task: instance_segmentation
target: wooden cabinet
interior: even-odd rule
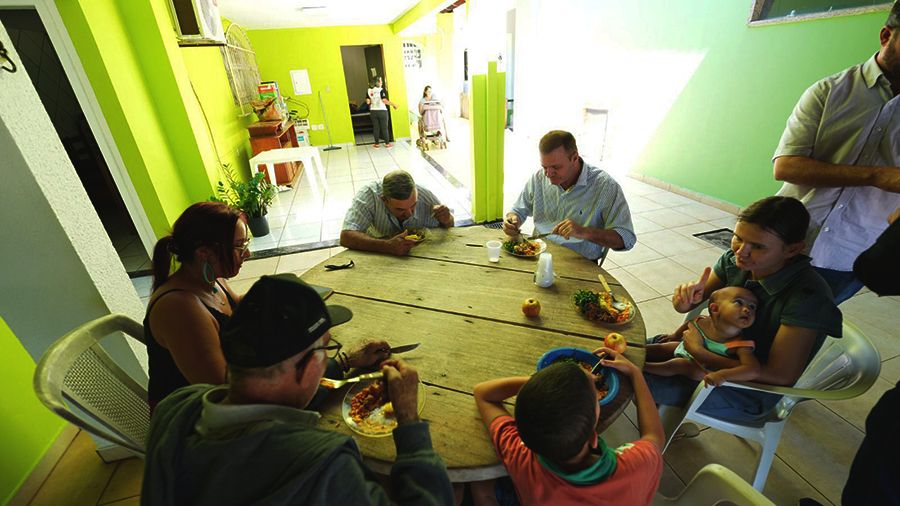
[[[283,124],[279,121],[258,121],[247,126],[250,136],[250,141],[254,156],[269,150],[276,149],[300,147],[293,122],[289,121]],[[273,184],[293,186],[301,171],[302,163],[298,162],[275,163],[275,176],[278,181],[269,181]]]

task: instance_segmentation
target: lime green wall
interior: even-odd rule
[[[623,49],[705,53],[702,61],[636,161],[634,171],[741,206],[777,191],[781,185],[773,179],[771,159],[792,109],[804,90],[816,81],[866,60],[878,50],[878,33],[887,16],[885,12],[796,23],[754,27],[745,26],[750,2],[711,0],[698,2],[689,9],[673,9],[670,0],[648,0],[639,2],[599,3],[592,14],[601,20],[605,38]],[[625,78],[657,80],[660,86],[666,86],[666,76],[653,74],[653,60],[642,61],[643,73]]]
[[[31,385],[36,364],[4,321],[0,318],[0,356],[4,357],[3,366],[0,370],[0,381],[3,385],[3,402],[0,402],[0,455],[4,455],[0,462],[0,504],[6,504],[28,476],[56,439],[65,425],[64,421],[56,416],[39,402]]]
[[[402,58],[402,39],[393,34],[389,25],[290,29],[252,30],[247,32],[257,57],[261,79],[265,81],[277,81],[283,96],[293,96],[293,89],[290,78],[290,70],[308,69],[312,94],[296,97],[310,108],[310,124],[325,124],[317,92],[321,91],[327,114],[333,143],[354,143],[349,108],[349,100],[344,76],[340,46],[383,44],[386,80],[391,100],[397,102],[398,110],[391,110],[394,138],[409,137],[406,82]],[[327,131],[323,130],[309,131],[312,145],[328,145]]]
[[[180,49],[177,44],[165,0],[55,0],[60,14],[111,131],[122,159],[150,222],[157,236],[164,235],[181,212],[191,203],[208,198],[218,177],[216,158],[192,89],[188,66],[203,71],[212,68],[207,48]],[[208,79],[220,80],[225,75],[216,73],[216,77],[194,76],[195,85],[204,89],[203,94],[216,94],[216,83],[202,82]],[[219,117],[219,105],[212,105],[213,115]],[[219,135],[230,138],[228,126]],[[188,50],[199,51],[183,57]]]

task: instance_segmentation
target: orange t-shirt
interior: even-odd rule
[[[613,505],[649,505],[658,487],[663,465],[662,455],[656,445],[646,440],[640,440],[616,449],[617,465],[615,472],[601,483],[581,485],[570,482],[542,466],[537,459],[536,454],[526,447],[519,437],[515,420],[510,415],[497,417],[491,424],[490,432],[494,446],[501,461],[506,467],[515,486],[520,503],[524,506],[552,504],[556,506]]]

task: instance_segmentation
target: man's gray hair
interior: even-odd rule
[[[413,178],[410,174],[402,170],[398,170],[386,174],[383,180],[382,185],[383,196],[389,200],[405,200],[409,199],[416,188]]]

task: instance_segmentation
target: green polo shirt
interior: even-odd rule
[[[810,361],[818,351],[827,336],[842,337],[842,314],[835,304],[829,286],[810,266],[811,258],[801,254],[796,261],[762,280],[749,280],[750,273],[736,266],[733,251],[729,250],[721,256],[714,268],[715,274],[729,286],[741,286],[747,288],[757,296],[759,302],[754,324],[744,331],[745,338],[756,342],[754,353],[761,363],[767,362],[770,349],[780,326],[786,324],[815,330],[817,334],[814,345],[806,362]]]

